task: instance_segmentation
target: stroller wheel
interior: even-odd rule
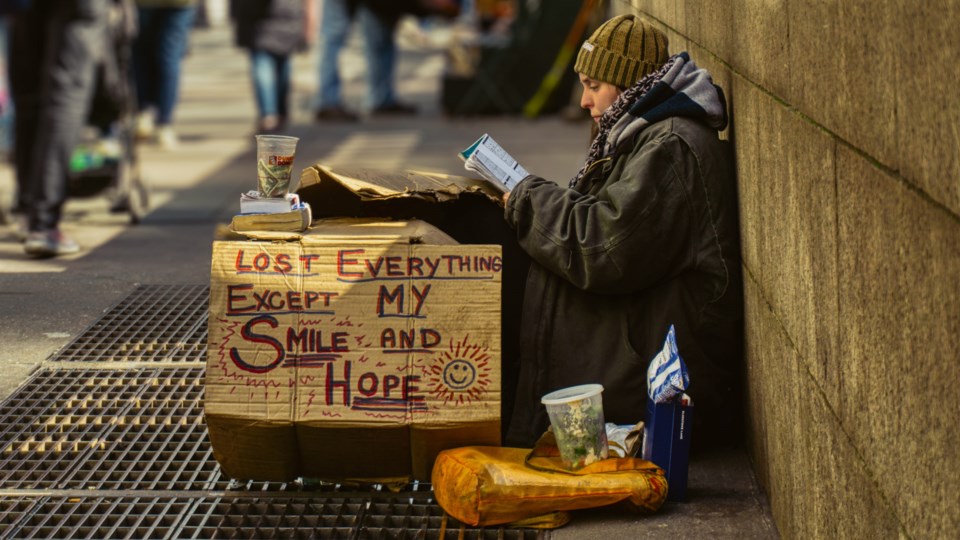
[[[130,215],[130,220],[132,224],[139,224],[148,212],[149,204],[149,197],[147,189],[139,177],[134,181],[128,194],[128,211]]]
[[[147,213],[148,209],[148,190],[135,167],[127,162],[121,162],[117,171],[118,181],[117,189],[110,211],[116,213],[124,212],[129,213],[131,224],[138,224]]]

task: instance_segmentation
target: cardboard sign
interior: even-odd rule
[[[328,226],[318,222],[309,233],[272,241],[218,241],[213,246],[205,414],[214,453],[225,473],[232,478],[277,481],[304,477],[385,481],[415,478],[427,480],[437,453],[444,449],[467,445],[499,445],[501,329],[500,325],[502,256],[500,245],[459,245],[440,231],[422,222],[381,223],[337,221]]]

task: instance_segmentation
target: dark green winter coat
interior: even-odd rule
[[[602,383],[605,420],[628,425],[644,419],[646,402],[646,370],[651,359],[661,350],[670,324],[675,325],[679,350],[689,369],[691,381],[688,393],[695,403],[693,443],[708,442],[723,434],[734,434],[739,423],[739,405],[736,398],[741,351],[742,292],[736,195],[729,144],[720,140],[716,130],[698,121],[676,116],[650,124],[612,156],[595,162],[571,190],[539,177],[529,176],[511,193],[504,216],[533,262],[529,271],[523,303],[518,392],[505,443],[529,448],[549,424],[539,397],[555,389],[586,383]]]

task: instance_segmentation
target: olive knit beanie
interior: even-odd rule
[[[668,43],[667,37],[660,31],[630,14],[615,16],[602,24],[583,44],[576,59],[574,70],[595,80],[610,83],[622,89],[628,88],[646,75],[661,67],[668,57],[667,51]]]

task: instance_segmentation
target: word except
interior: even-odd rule
[[[253,284],[227,285],[227,314],[234,314],[279,311],[310,311],[330,306],[331,298],[337,296],[336,292],[313,291],[271,290],[255,291]]]

